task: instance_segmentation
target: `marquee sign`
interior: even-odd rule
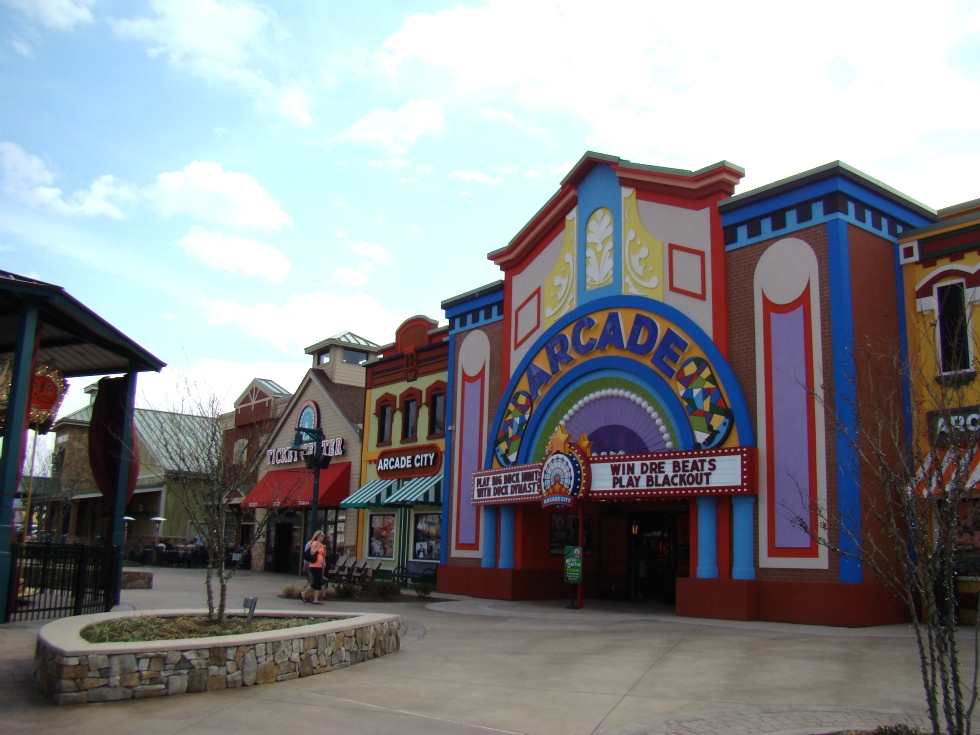
[[[593,459],[591,463],[592,482],[588,497],[594,500],[634,499],[665,497],[712,495],[756,494],[756,449],[752,447],[736,447],[716,450],[699,450],[631,455],[606,456]]]
[[[563,485],[570,490],[574,489],[575,476],[574,461],[555,460],[554,470],[549,473],[549,463],[554,457],[568,458],[564,453],[550,453],[546,461],[473,473],[472,503],[476,506],[524,502],[541,502],[543,506],[566,507],[577,497],[592,500],[638,500],[656,498],[756,494],[757,450],[753,447],[737,447],[716,450],[701,450],[583,458],[581,475],[582,484],[575,494],[558,492],[550,494],[548,489]],[[549,497],[561,497],[562,500],[549,501]]]
[[[68,388],[68,384],[59,370],[48,364],[38,365],[33,379],[29,411],[29,422],[32,428],[38,429],[42,433],[46,433],[57,414]],[[9,398],[13,372],[13,363],[9,360],[0,361],[0,412],[4,412],[0,417],[0,427],[2,427]]]

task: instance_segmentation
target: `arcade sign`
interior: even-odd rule
[[[428,444],[415,447],[387,450],[380,453],[377,460],[377,472],[379,479],[412,478],[435,475],[441,470],[443,450],[435,444]]]

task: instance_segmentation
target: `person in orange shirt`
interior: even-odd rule
[[[303,601],[319,605],[323,603],[318,599],[323,580],[323,567],[326,553],[323,541],[324,535],[322,530],[317,530],[314,534],[311,541],[310,546],[311,551],[316,555],[316,561],[309,562],[310,582],[310,586],[303,590],[301,597]]]

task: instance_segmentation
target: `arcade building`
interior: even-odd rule
[[[558,191],[507,246],[488,255],[502,272],[502,280],[442,302],[448,321],[448,395],[439,591],[502,599],[569,598],[575,593],[563,580],[564,546],[582,544],[584,596],[673,604],[678,615],[855,626],[901,621],[906,612],[856,559],[829,549],[855,550],[867,528],[871,487],[845,434],[849,407],[861,398],[871,343],[885,351],[901,345],[906,304],[897,246],[902,233],[935,223],[937,213],[839,161],[733,197],[744,170],[725,161],[693,172],[634,163],[588,152],[563,180]],[[844,521],[822,527],[818,509]]]

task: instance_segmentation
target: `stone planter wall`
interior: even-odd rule
[[[400,617],[392,615],[332,613],[345,619],[277,631],[229,636],[148,643],[89,644],[78,633],[88,624],[109,618],[147,614],[130,611],[71,617],[51,622],[40,630],[33,666],[34,685],[56,704],[78,704],[175,695],[273,683],[327,672],[398,651],[401,639]],[[202,614],[198,611],[161,611],[153,615]],[[261,615],[295,616],[288,612],[265,612]]]

